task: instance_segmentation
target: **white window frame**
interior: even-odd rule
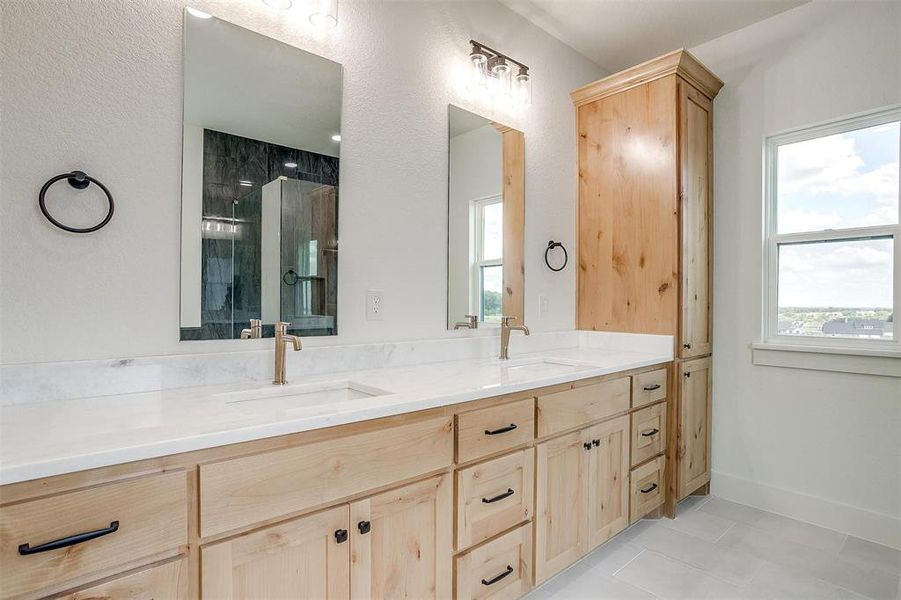
[[[901,305],[901,227],[898,223],[886,225],[779,234],[777,228],[777,150],[779,146],[880,125],[901,120],[901,104],[781,133],[766,137],[764,147],[764,264],[762,332],[763,343],[755,345],[755,349],[773,349],[780,346],[800,350],[837,352],[842,351],[853,354],[901,355],[901,330],[897,325],[898,310]],[[893,238],[893,314],[895,318],[892,340],[862,339],[822,336],[779,335],[778,330],[778,249],[781,244],[863,240],[878,238]],[[899,200],[899,214],[901,214],[901,200]]]
[[[503,258],[486,259],[482,256],[484,231],[483,224],[484,208],[490,205],[503,203],[503,194],[496,194],[476,199],[471,202],[470,218],[472,246],[470,250],[470,310],[469,314],[478,315],[480,322],[491,323],[499,323],[499,321],[485,321],[482,311],[482,292],[481,271],[482,267],[491,266],[503,266]]]

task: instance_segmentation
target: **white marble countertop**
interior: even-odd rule
[[[505,363],[494,359],[471,359],[378,369],[339,372],[303,378],[288,372],[289,385],[281,389],[264,382],[206,386],[22,404],[0,407],[0,485],[166,455],[322,428],[437,407],[668,362],[673,356],[653,348],[643,351],[576,347],[515,356]],[[331,384],[346,382],[367,391],[380,390],[388,393],[318,404],[299,394],[329,388]],[[247,390],[259,390],[259,395],[286,392],[276,398],[248,399]]]

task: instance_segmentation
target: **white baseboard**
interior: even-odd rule
[[[711,475],[711,492],[721,498],[765,510],[895,548],[901,550],[901,518],[876,512],[783,488],[752,481],[741,477],[713,471]]]

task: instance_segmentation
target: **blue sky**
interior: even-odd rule
[[[901,126],[895,122],[869,128],[781,146],[778,153],[778,231],[782,233],[893,224],[898,223],[899,187],[899,154],[901,150]],[[892,240],[875,240],[783,247],[780,258],[779,306],[892,307]]]

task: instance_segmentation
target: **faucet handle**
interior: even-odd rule
[[[504,315],[500,317],[501,324],[504,326],[508,326],[513,322],[517,320],[518,319],[514,316],[508,316]]]
[[[283,335],[287,333],[287,330],[291,323],[290,322],[276,321],[275,326],[275,332]]]

